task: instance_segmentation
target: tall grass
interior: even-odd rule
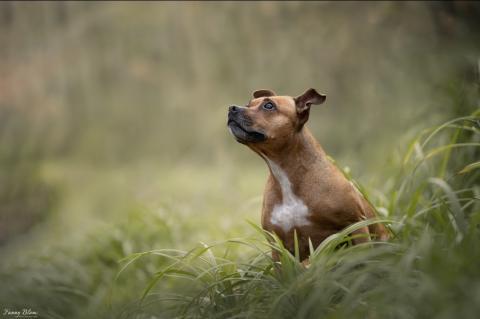
[[[72,245],[71,239],[13,260],[2,260],[0,271],[0,300],[5,308],[21,308],[26,306],[40,313],[41,318],[389,318],[476,318],[480,310],[480,249],[478,245],[480,238],[480,162],[480,110],[469,116],[461,117],[423,131],[406,146],[404,155],[391,164],[398,167],[397,174],[386,178],[379,189],[361,188],[381,214],[378,220],[364,221],[328,238],[317,248],[311,247],[310,267],[306,267],[299,262],[298,254],[291,255],[273,234],[265,233],[252,221],[249,232],[236,224],[237,234],[253,234],[240,238],[233,238],[220,242],[202,243],[186,251],[182,250],[190,241],[196,228],[208,225],[213,232],[218,227],[216,218],[202,221],[189,218],[188,227],[181,223],[186,216],[171,205],[163,207],[171,215],[178,215],[177,228],[167,221],[166,216],[142,207],[133,208],[127,219],[93,232],[78,245]],[[373,221],[386,223],[393,233],[391,241],[350,246],[348,233]],[[271,258],[271,249],[279,251],[280,263],[275,263]],[[233,210],[224,202],[218,210]],[[192,191],[203,185],[199,182]],[[187,189],[179,184],[179,191]]]
[[[412,130],[471,113],[470,106],[478,107],[478,6],[473,3],[390,2],[347,4],[332,2],[286,2],[178,4],[160,3],[0,2],[0,178],[0,310],[30,308],[43,318],[96,318],[249,317],[328,316],[371,314],[408,317],[420,315],[401,308],[425,309],[429,293],[433,310],[448,306],[466,310],[478,293],[475,268],[464,274],[467,263],[475,267],[474,239],[478,196],[478,114],[427,130],[405,147],[405,156],[382,157],[397,145],[406,125]],[[378,247],[348,247],[332,252],[332,247],[348,238],[339,233],[315,251],[310,269],[305,269],[275,241],[268,243],[263,232],[240,221],[245,217],[257,221],[266,170],[260,160],[234,143],[225,130],[225,107],[231,103],[243,103],[251,91],[266,86],[282,94],[295,94],[312,85],[327,93],[330,103],[311,114],[310,127],[327,151],[341,162],[347,163],[366,187],[362,188],[395,233],[393,240]],[[272,246],[282,252],[281,273],[269,258]],[[216,239],[248,236],[212,244]],[[387,307],[398,299],[398,312]],[[401,294],[413,286],[417,288],[406,297]],[[439,300],[451,296],[458,298],[449,303]]]
[[[310,267],[300,264],[298,255],[289,253],[275,235],[267,233],[252,224],[260,236],[230,240],[210,245],[202,244],[188,251],[161,249],[131,255],[123,260],[125,270],[149,256],[155,256],[166,263],[154,273],[145,287],[135,308],[125,317],[182,318],[453,318],[477,318],[480,311],[480,187],[480,143],[479,110],[470,116],[461,117],[424,131],[411,141],[401,162],[401,168],[396,176],[385,182],[386,188],[383,192],[377,191],[370,197],[388,219],[362,221],[337,234],[331,236],[315,249],[311,246]],[[375,222],[388,223],[394,235],[390,241],[352,246],[348,244],[350,231]],[[269,255],[272,249],[279,251],[280,261],[276,264]]]

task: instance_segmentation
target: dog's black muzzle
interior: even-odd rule
[[[252,128],[253,122],[245,113],[245,109],[241,107],[235,106],[230,106],[229,108],[227,125],[230,131],[237,141],[241,143],[253,143],[265,141],[266,137],[262,132],[257,131]]]

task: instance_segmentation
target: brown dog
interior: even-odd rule
[[[265,230],[276,233],[290,252],[294,252],[294,229],[297,233],[301,260],[308,258],[309,250],[308,238],[316,248],[327,237],[358,221],[376,217],[373,208],[361,194],[328,159],[325,153],[305,125],[308,119],[311,105],[322,104],[327,97],[310,88],[303,94],[295,98],[288,96],[278,96],[270,90],[255,91],[252,99],[246,107],[230,106],[228,116],[228,127],[237,141],[246,145],[263,158],[269,167],[270,172],[264,193],[262,217],[262,225]],[[357,243],[369,240],[370,235],[382,240],[388,239],[388,233],[382,224],[375,224],[356,231],[353,242]]]

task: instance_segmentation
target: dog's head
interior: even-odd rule
[[[245,107],[235,106],[230,106],[228,114],[228,120],[227,124],[231,132],[237,141],[247,145],[254,149],[260,150],[271,147],[279,147],[295,134],[301,131],[308,119],[311,105],[320,104],[324,102],[326,97],[318,92],[314,89],[309,89],[304,93],[298,97],[282,96],[278,96],[273,92],[269,90],[258,90],[253,93],[253,98]]]

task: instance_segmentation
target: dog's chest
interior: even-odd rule
[[[274,176],[280,186],[282,195],[282,199],[281,203],[277,203],[273,208],[270,215],[270,223],[281,228],[286,232],[290,231],[293,228],[311,224],[308,219],[309,212],[308,208],[303,201],[294,194],[292,190],[292,186],[285,172],[277,165],[273,161],[268,160],[269,165]]]

